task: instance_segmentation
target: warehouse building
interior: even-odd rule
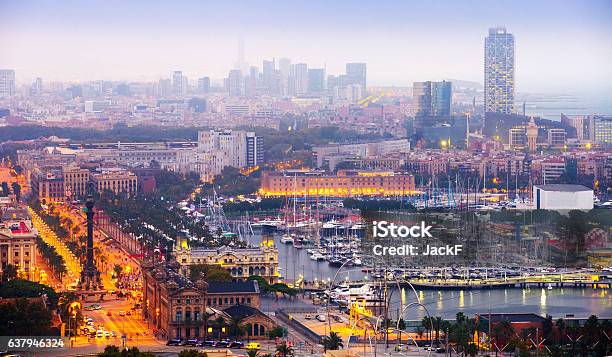
[[[544,185],[534,185],[533,194],[533,201],[536,209],[559,210],[588,210],[593,209],[594,203],[594,193],[592,189],[581,185],[565,184],[546,184]]]

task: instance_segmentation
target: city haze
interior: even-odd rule
[[[100,79],[125,80],[155,80],[178,68],[192,78],[208,75],[217,83],[233,68],[238,56],[238,41],[244,39],[245,60],[248,64],[260,66],[263,59],[290,57],[295,63],[304,62],[314,67],[326,66],[328,73],[343,71],[345,62],[367,62],[369,84],[409,86],[413,81],[454,78],[482,82],[483,54],[483,39],[489,27],[504,26],[516,37],[516,84],[518,92],[600,92],[610,88],[612,52],[609,40],[612,36],[611,5],[605,1],[576,2],[572,1],[508,2],[477,1],[466,3],[443,1],[430,3],[323,1],[302,1],[289,4],[269,1],[208,2],[202,3],[193,1],[174,3],[136,1],[128,4],[113,1],[76,3],[66,1],[20,2],[2,1],[0,5],[0,68],[16,69],[18,83],[27,83],[37,77],[53,80],[78,81]]]

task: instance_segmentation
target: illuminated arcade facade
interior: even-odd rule
[[[415,193],[415,180],[413,175],[400,172],[379,172],[344,170],[339,170],[336,175],[326,173],[319,171],[300,171],[262,172],[260,194],[264,196],[318,196],[341,197],[370,196],[389,196],[406,195]]]

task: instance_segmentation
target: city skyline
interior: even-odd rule
[[[326,68],[327,73],[341,73],[346,62],[364,62],[368,64],[368,84],[409,86],[415,81],[458,79],[482,83],[483,41],[490,27],[503,26],[516,37],[516,88],[518,92],[533,91],[564,92],[573,91],[600,92],[610,87],[611,71],[606,65],[612,57],[607,41],[611,34],[609,3],[600,1],[583,3],[565,2],[516,3],[511,4],[474,2],[467,6],[446,1],[429,4],[395,4],[391,2],[355,5],[344,2],[325,4],[321,2],[299,3],[291,5],[262,1],[228,4],[183,2],[175,5],[157,4],[146,6],[139,2],[117,5],[121,11],[113,11],[113,3],[70,4],[62,3],[1,3],[0,45],[7,50],[0,54],[0,68],[16,69],[18,83],[27,83],[39,76],[46,80],[83,81],[99,79],[124,80],[154,80],[167,77],[173,70],[181,70],[190,78],[209,76],[215,81],[224,78],[242,56],[247,64],[260,66],[265,59],[288,57],[295,63],[306,63],[313,68]],[[237,47],[241,37],[244,44],[241,56]],[[166,14],[175,12],[182,15],[175,18]],[[226,14],[215,18],[210,14]]]

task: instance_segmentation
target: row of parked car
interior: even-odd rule
[[[226,339],[218,341],[207,339],[199,339],[195,338],[191,339],[186,339],[176,338],[174,339],[170,339],[167,343],[168,346],[181,346],[204,347],[208,347],[229,348],[238,349],[245,348],[244,342],[233,340]],[[247,349],[259,349],[260,347],[259,343],[254,343],[252,342],[247,345]]]

